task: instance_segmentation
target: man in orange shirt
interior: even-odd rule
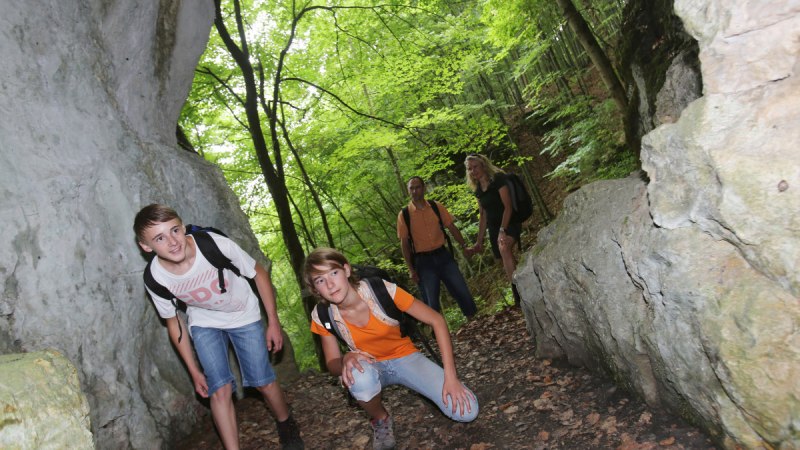
[[[425,183],[420,177],[416,176],[409,179],[407,186],[412,201],[399,213],[397,220],[397,233],[401,243],[402,252],[412,280],[417,283],[423,300],[436,311],[441,311],[439,301],[440,283],[444,282],[446,288],[454,298],[465,316],[471,318],[477,311],[473,297],[457,264],[445,245],[446,236],[444,230],[446,226],[465,253],[466,245],[463,237],[454,223],[453,218],[442,204],[425,199]]]

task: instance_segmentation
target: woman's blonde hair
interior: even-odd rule
[[[469,161],[477,161],[480,163],[491,182],[497,173],[504,173],[504,171],[492,164],[492,163],[486,156],[479,154],[471,154],[466,157],[464,164],[467,168]],[[474,181],[467,170],[466,181],[471,190],[476,191],[479,179]]]
[[[335,249],[322,247],[314,250],[305,258],[304,268],[303,281],[312,294],[321,298],[315,288],[313,282],[314,277],[321,273],[316,267],[323,267],[327,270],[336,269],[344,270],[345,265],[351,266],[350,274],[347,281],[354,287],[358,287],[358,279],[355,275],[351,265],[342,253]]]

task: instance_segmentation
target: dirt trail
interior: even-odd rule
[[[610,449],[629,450],[660,449],[714,449],[714,445],[702,432],[666,412],[649,408],[605,379],[582,369],[547,360],[538,360],[533,357],[533,343],[525,328],[524,320],[519,308],[509,308],[493,316],[484,316],[465,325],[453,337],[460,378],[477,394],[482,409],[477,420],[468,424],[453,423],[424,399],[402,387],[389,387],[384,394],[386,405],[394,417],[398,449]],[[332,376],[312,372],[285,387],[308,449],[371,449],[371,431],[365,414],[357,407],[349,406],[345,395]],[[275,427],[262,401],[251,396],[237,402],[242,449],[279,448]],[[211,423],[208,419],[192,440],[181,443],[178,448],[199,450],[222,448]]]

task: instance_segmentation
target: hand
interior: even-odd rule
[[[283,342],[283,336],[281,331],[281,327],[279,323],[269,323],[265,335],[267,345],[267,349],[271,352],[275,353],[279,352],[282,348]]]
[[[419,276],[415,269],[410,269],[409,272],[410,279],[416,284],[419,284]]]
[[[375,361],[374,357],[366,353],[359,351],[352,351],[345,354],[342,359],[342,373],[340,376],[341,383],[348,388],[354,384],[354,378],[352,375],[352,371],[354,368],[363,374],[364,370],[362,362],[371,364]]]
[[[460,415],[463,416],[466,408],[466,412],[471,412],[471,406],[470,399],[475,400],[474,394],[470,391],[456,378],[449,379],[445,377],[442,394],[442,399],[445,406],[452,405],[452,412],[455,414],[457,407]]]
[[[195,390],[202,398],[209,398],[208,391],[208,387],[206,379],[203,373],[198,373],[193,375],[192,376],[193,382]]]

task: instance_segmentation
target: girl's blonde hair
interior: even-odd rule
[[[492,164],[492,163],[486,156],[479,154],[471,154],[466,157],[464,164],[467,168],[469,161],[477,161],[480,163],[491,182],[497,173],[504,173],[504,171]],[[467,170],[466,181],[471,190],[476,191],[477,189],[479,180],[473,180],[468,171]]]
[[[350,274],[347,281],[354,287],[358,287],[358,279],[355,275],[351,265],[342,253],[335,249],[322,247],[314,250],[305,258],[303,280],[309,291],[319,298],[321,298],[314,287],[313,280],[315,276],[321,273],[316,267],[322,267],[327,268],[324,270],[339,269],[344,270],[346,264],[351,267]]]

